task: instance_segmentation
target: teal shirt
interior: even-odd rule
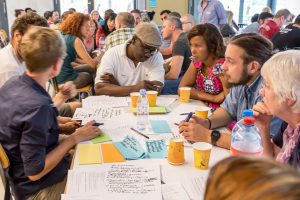
[[[71,66],[71,62],[74,62],[77,56],[77,54],[74,47],[76,36],[62,33],[62,35],[65,41],[67,49],[66,51],[67,55],[64,60],[62,68],[60,74],[56,77],[57,81],[59,84],[64,83],[68,81],[72,81],[76,79],[78,75],[78,72]]]

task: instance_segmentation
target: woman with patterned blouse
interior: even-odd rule
[[[200,100],[206,102],[211,109],[214,110],[222,103],[225,98],[227,94],[227,90],[224,86],[223,72],[221,68],[224,61],[224,55],[225,49],[222,37],[218,29],[213,25],[208,23],[195,26],[188,34],[192,55],[192,61],[188,69],[184,75],[180,83],[179,87],[187,86],[192,87],[191,94],[192,99]]]

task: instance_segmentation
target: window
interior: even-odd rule
[[[287,9],[293,14],[294,14],[296,18],[300,13],[300,4],[295,2],[295,0],[277,0],[276,6],[276,10],[273,10],[273,11],[275,14],[278,10],[286,8]]]
[[[68,10],[70,9],[68,8],[74,8],[77,10],[75,11],[81,12],[87,14],[88,14],[88,0],[60,0],[60,4],[61,12],[62,13]]]
[[[229,10],[233,12],[234,13],[233,15],[233,19],[237,24],[239,21],[239,14],[240,0],[220,0],[220,3],[221,1],[223,5],[225,10]]]
[[[254,14],[259,13],[257,14],[261,13],[262,9],[267,6],[267,4],[268,0],[245,0],[244,3],[243,19],[243,23],[250,24],[251,22],[251,18]]]
[[[134,0],[94,0],[94,9],[99,11],[99,12],[102,18],[104,15],[105,10],[109,9],[113,9],[115,13],[124,12],[129,12],[134,9]]]

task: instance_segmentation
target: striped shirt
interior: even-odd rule
[[[106,51],[112,47],[122,44],[123,44],[129,39],[133,36],[134,32],[134,28],[121,28],[116,30],[107,36],[105,40],[105,49]]]

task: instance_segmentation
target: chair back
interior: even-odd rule
[[[0,155],[1,173],[1,177],[3,185],[5,189],[5,191],[4,200],[11,200],[12,198],[10,189],[7,177],[5,171],[8,170],[9,166],[10,166],[10,162],[6,153],[2,145],[0,143]]]

